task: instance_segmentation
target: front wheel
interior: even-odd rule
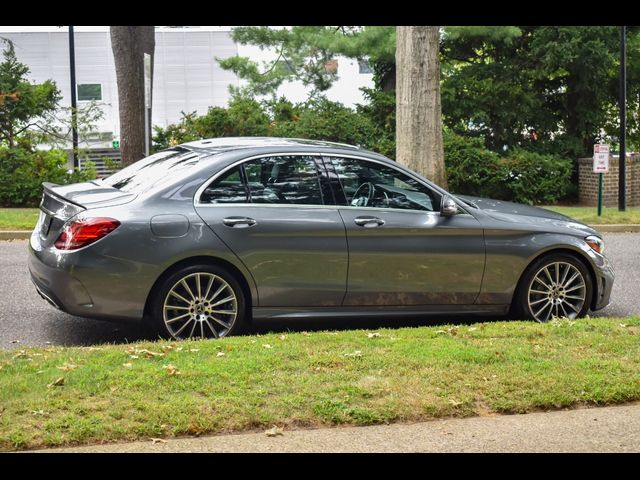
[[[535,261],[527,270],[521,281],[516,300],[516,307],[521,317],[531,319],[540,322],[546,322],[555,317],[564,317],[572,319],[583,317],[588,311],[593,290],[593,283],[588,270],[584,263],[572,256],[563,254],[551,254]]]
[[[239,332],[244,321],[245,311],[245,301],[243,291],[237,280],[224,269],[211,265],[194,265],[182,269],[168,276],[163,282],[154,299],[153,306],[153,320],[158,331],[163,337],[178,339],[203,338],[220,338]]]

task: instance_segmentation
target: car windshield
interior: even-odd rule
[[[137,194],[141,193],[152,187],[160,185],[171,179],[175,179],[178,172],[182,173],[197,164],[200,158],[197,154],[189,150],[181,148],[176,148],[162,151],[138,161],[129,166],[102,180],[102,185],[116,188],[125,192]]]

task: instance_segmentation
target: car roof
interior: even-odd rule
[[[205,151],[212,154],[244,149],[271,147],[289,147],[321,149],[338,149],[356,151],[366,151],[358,146],[335,142],[305,139],[272,137],[220,137],[195,141],[182,144],[179,146],[192,150]]]

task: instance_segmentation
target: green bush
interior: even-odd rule
[[[481,139],[462,137],[451,132],[445,132],[444,137],[445,162],[447,169],[450,190],[455,193],[479,196],[528,204],[553,203],[570,193],[572,165],[571,161],[558,156],[541,154],[518,149],[512,150],[506,158],[502,158],[497,154],[485,148]]]
[[[95,166],[90,162],[85,162],[85,170],[69,172],[67,168],[68,154],[61,150],[54,149],[46,151],[32,150],[24,148],[4,148],[0,149],[0,207],[33,207],[38,205],[41,199],[43,182],[50,182],[60,184],[74,183],[95,178]]]
[[[519,149],[510,152],[508,157],[501,160],[507,171],[506,186],[511,195],[511,199],[516,202],[532,204],[547,204],[554,203],[568,194],[571,188],[572,161],[553,155],[546,155]]]

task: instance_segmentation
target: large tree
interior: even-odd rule
[[[140,159],[145,156],[145,97],[144,72],[144,53],[151,55],[151,72],[153,72],[153,58],[155,45],[154,26],[110,26],[112,50],[113,50],[118,90],[121,145],[120,146],[123,165],[127,165]]]
[[[397,26],[396,69],[396,160],[445,188],[447,183],[444,161],[440,96],[439,30],[438,26]]]
[[[0,64],[0,145],[5,144],[11,148],[15,147],[21,135],[28,133],[33,128],[38,127],[44,116],[55,111],[61,98],[60,92],[53,81],[48,80],[40,84],[34,84],[28,81],[27,76],[30,68],[19,62],[15,54],[14,46],[10,41],[6,41],[7,45],[3,52],[3,60]]]

